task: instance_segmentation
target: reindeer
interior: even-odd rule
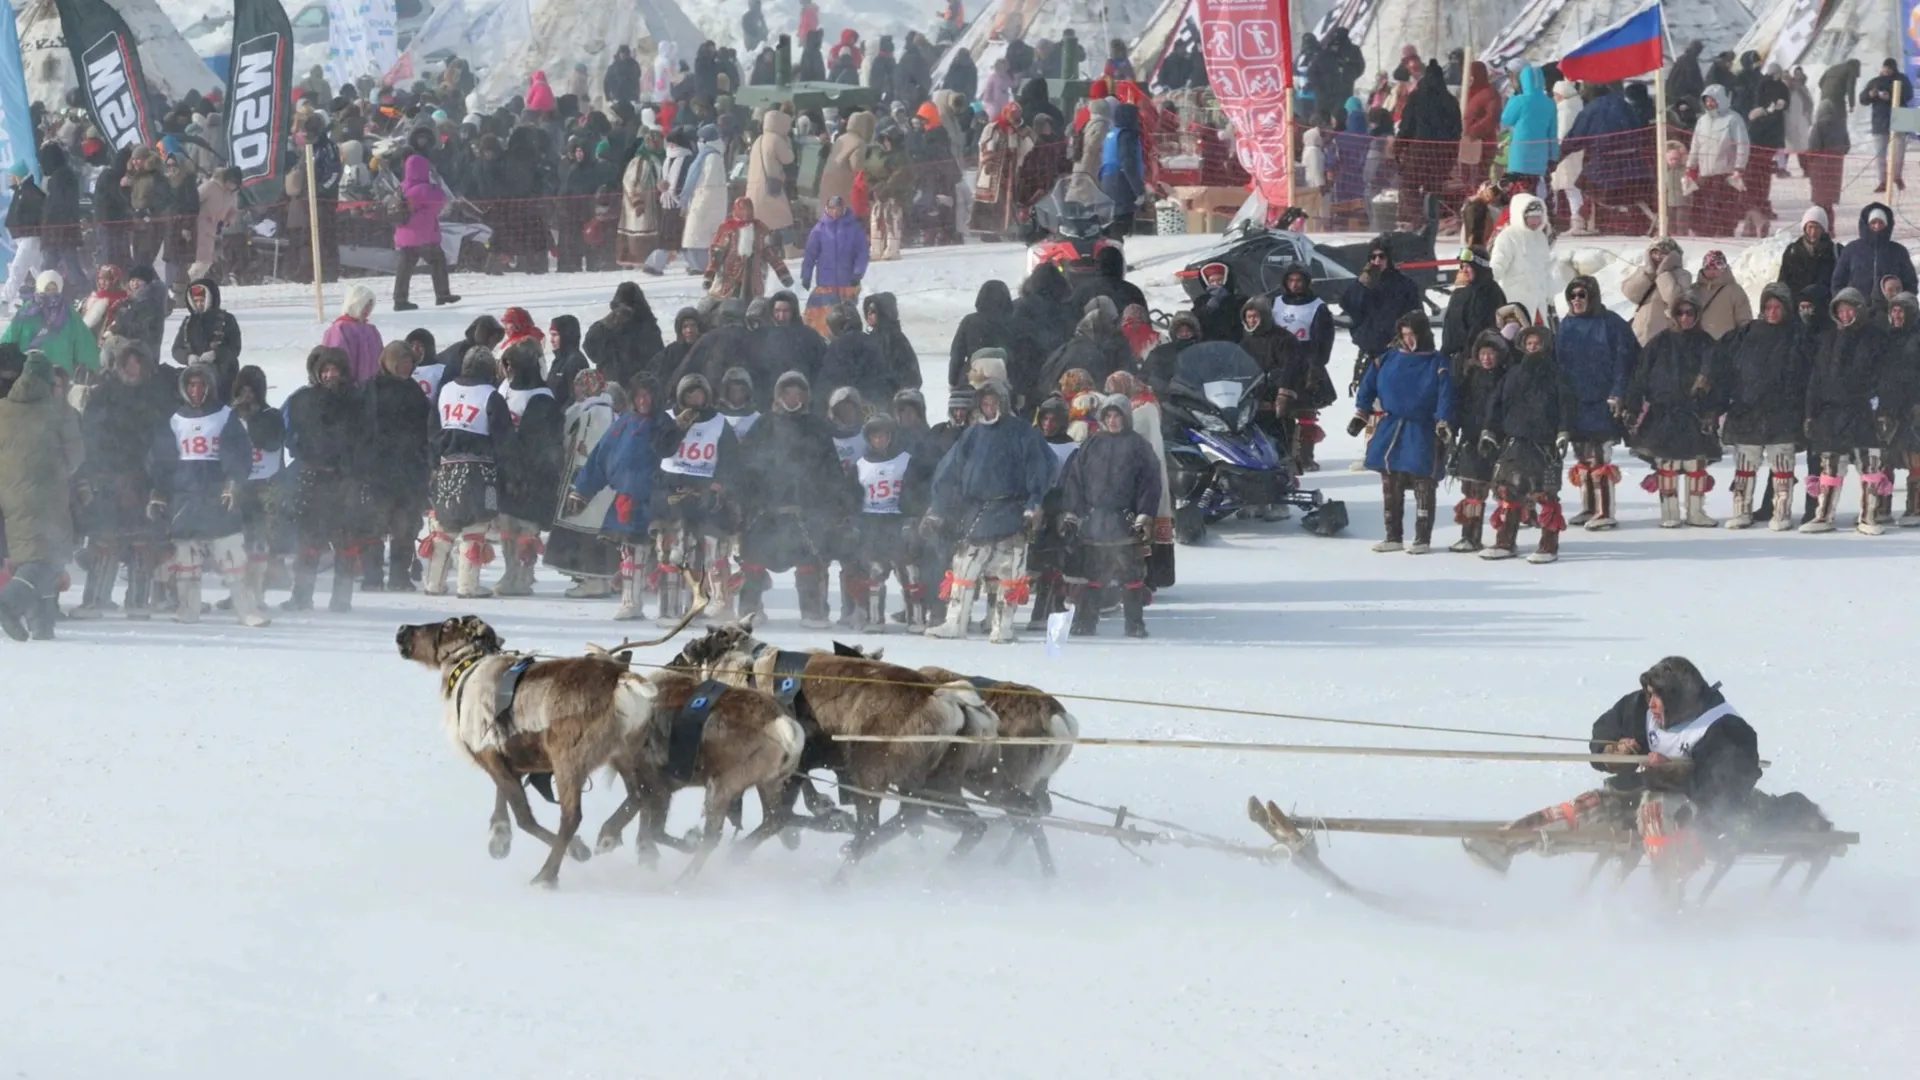
[[[966,681],[942,682],[910,669],[861,656],[812,653],[784,653],[752,635],[752,618],[714,628],[688,644],[670,666],[697,670],[705,677],[762,690],[787,703],[807,735],[800,765],[782,798],[787,807],[804,786],[806,772],[815,767],[833,767],[843,784],[862,791],[846,793],[855,810],[854,838],[845,851],[848,869],[925,814],[925,807],[904,805],[901,813],[881,825],[879,793],[891,789],[901,795],[946,803],[937,812],[962,830],[952,854],[963,855],[978,843],[986,824],[958,799],[958,780],[949,782],[940,768],[952,746],[935,743],[837,743],[836,735],[954,735],[969,731],[992,734],[995,721],[978,694]]]

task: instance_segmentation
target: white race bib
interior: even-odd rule
[[[1056,458],[1059,465],[1064,466],[1077,450],[1080,444],[1069,439],[1058,443],[1051,442],[1047,443]]]
[[[865,451],[865,441],[863,433],[856,433],[849,436],[834,436],[835,451],[842,467],[848,467],[861,458]]]
[[[543,396],[551,399],[553,395],[550,389],[543,386],[530,389],[520,390],[508,388],[500,391],[508,406],[513,422],[517,426],[526,410],[534,399]]]
[[[1273,316],[1277,327],[1292,335],[1298,341],[1308,341],[1317,314],[1323,305],[1322,301],[1316,298],[1307,303],[1295,305],[1277,301],[1273,304]]]
[[[437,363],[414,368],[413,379],[426,395],[429,401],[435,400],[445,375],[446,365]]]
[[[738,416],[725,416],[724,418],[737,437],[745,437],[753,428],[761,417],[758,411]]]
[[[1650,711],[1645,719],[1648,750],[1672,760],[1689,760],[1692,752],[1706,732],[1719,720],[1738,711],[1730,703],[1722,702],[1683,725],[1673,728],[1662,728],[1655,723]]]
[[[220,461],[221,434],[230,416],[231,408],[223,407],[216,412],[199,417],[173,416],[170,422],[181,461]]]
[[[857,474],[864,493],[863,512],[869,514],[899,514],[904,480],[911,458],[909,454],[903,453],[890,460],[876,462],[863,457],[857,460]]]
[[[252,455],[252,463],[249,474],[249,480],[264,480],[275,476],[282,468],[282,453],[278,451],[268,452],[255,445]]]
[[[489,383],[469,386],[455,382],[444,385],[439,396],[440,423],[443,429],[455,430],[482,436],[491,435],[488,413],[489,400],[498,392]]]
[[[674,454],[662,460],[660,468],[664,471],[680,475],[708,478],[715,476],[718,444],[727,422],[725,417],[716,415],[709,420],[692,424],[683,435],[679,446]]]

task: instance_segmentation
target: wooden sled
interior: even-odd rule
[[[1263,803],[1255,796],[1248,801],[1249,818],[1290,854],[1293,863],[1318,879],[1338,881],[1343,892],[1353,889],[1321,862],[1311,832],[1456,839],[1489,838],[1506,833],[1506,822],[1478,820],[1304,817],[1309,833],[1271,801]],[[1857,832],[1783,832],[1751,836],[1713,846],[1706,855],[1711,871],[1697,896],[1686,898],[1687,881],[1661,882],[1680,903],[1704,904],[1738,862],[1776,862],[1776,869],[1766,889],[1770,896],[1797,867],[1806,867],[1798,891],[1803,896],[1812,889],[1833,859],[1842,857],[1861,840]],[[1540,844],[1532,853],[1548,857],[1570,854],[1588,854],[1594,856],[1582,889],[1590,887],[1610,864],[1617,866],[1616,885],[1628,878],[1643,860],[1645,849],[1637,832],[1603,828],[1539,833]]]

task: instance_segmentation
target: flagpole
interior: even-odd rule
[[[1291,87],[1283,88],[1283,111],[1282,122],[1285,135],[1285,149],[1284,192],[1285,204],[1283,212],[1297,205],[1295,182],[1296,173],[1293,146],[1294,91]]]
[[[1669,236],[1668,167],[1666,151],[1667,141],[1667,102],[1665,88],[1663,57],[1661,66],[1656,67],[1654,74],[1656,109],[1656,171],[1657,181],[1658,235],[1662,240]]]

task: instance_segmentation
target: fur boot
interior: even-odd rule
[[[1660,460],[1655,463],[1654,490],[1659,500],[1661,528],[1680,528],[1684,522],[1678,491],[1678,463],[1671,460]]]
[[[1620,476],[1618,467],[1610,463],[1603,461],[1590,469],[1589,477],[1594,489],[1596,511],[1595,516],[1584,523],[1584,528],[1590,531],[1606,531],[1618,526],[1615,514],[1617,486]]]
[[[1100,613],[1102,585],[1091,580],[1074,586],[1073,594],[1073,618],[1069,630],[1070,636],[1096,636]]]
[[[1903,528],[1920,527],[1920,471],[1910,471],[1907,479],[1904,511],[1898,520],[1898,527]]]
[[[1521,524],[1523,506],[1519,501],[1511,499],[1504,490],[1500,495],[1494,517],[1495,539],[1493,545],[1479,552],[1479,557],[1488,560],[1500,560],[1513,558],[1516,554],[1517,538]]]
[[[617,621],[637,621],[645,618],[643,598],[645,580],[642,558],[643,548],[629,544],[622,545],[621,552],[619,604],[613,617]]]
[[[801,627],[809,629],[829,629],[831,624],[827,593],[827,575],[825,566],[802,566],[795,569],[795,580]]]
[[[294,612],[311,611],[318,572],[319,551],[303,547],[296,559],[293,571],[293,582],[289,598],[281,603],[282,610]]]
[[[359,549],[349,546],[336,548],[335,561],[328,606],[330,613],[349,613],[352,609],[352,598],[360,555]]]
[[[1581,462],[1571,469],[1569,480],[1580,487],[1581,497],[1581,509],[1568,523],[1573,526],[1584,526],[1598,515],[1597,495],[1595,477],[1592,469],[1583,456]]]
[[[480,584],[481,568],[493,558],[484,531],[475,530],[461,534],[456,575],[456,594],[459,599],[479,599],[490,598],[494,593]]]
[[[412,578],[414,544],[409,536],[401,534],[391,537],[388,543],[385,591],[392,593],[408,593],[416,591]]]
[[[963,639],[967,636],[969,619],[980,576],[986,568],[989,553],[988,549],[968,542],[958,552],[940,587],[940,595],[947,605],[946,620],[926,630],[927,636],[940,638]]]
[[[1705,460],[1693,459],[1686,462],[1685,525],[1692,527],[1719,527],[1720,522],[1708,516],[1705,510],[1705,497],[1712,487],[1712,478],[1705,468]]]
[[[444,596],[447,591],[447,579],[452,559],[456,556],[458,547],[453,536],[436,528],[431,530],[421,544],[420,553],[427,561],[422,585],[424,594],[432,596]]]
[[[1454,520],[1461,528],[1460,538],[1449,549],[1456,553],[1471,553],[1481,550],[1487,491],[1486,485],[1475,481],[1462,481],[1463,498],[1456,504]]]
[[[1540,496],[1536,516],[1540,531],[1540,538],[1535,552],[1528,556],[1528,562],[1535,564],[1547,564],[1557,561],[1559,536],[1568,527],[1559,498],[1552,496]]]
[[[1385,538],[1373,545],[1371,550],[1380,553],[1401,551],[1403,547],[1404,485],[1400,476],[1391,472],[1382,474],[1383,507]]]
[[[1805,533],[1825,533],[1835,531],[1834,519],[1837,499],[1850,459],[1847,454],[1821,454],[1820,475],[1808,477],[1807,490],[1816,498],[1813,517],[1801,525],[1799,531]]]
[[[1892,485],[1882,467],[1881,454],[1877,451],[1868,451],[1862,454],[1863,460],[1861,470],[1861,502],[1856,531],[1864,535],[1877,536],[1883,533],[1883,500],[1890,496]]]
[[[82,595],[82,602],[70,612],[70,617],[79,620],[100,619],[112,606],[111,594],[117,582],[120,560],[117,545],[106,544],[94,546]]]
[[[1123,589],[1123,607],[1125,628],[1124,632],[1127,637],[1145,639],[1148,635],[1144,621],[1144,610],[1149,596],[1144,583],[1130,583]]]
[[[241,625],[252,628],[260,628],[269,625],[269,619],[261,613],[254,591],[253,578],[253,567],[259,564],[264,571],[264,565],[249,561],[243,571],[223,573],[222,578],[229,593],[230,605]]]
[[[1795,484],[1794,464],[1795,454],[1792,446],[1788,445],[1770,455],[1770,481],[1772,500],[1772,515],[1768,525],[1771,531],[1786,531],[1794,527],[1793,512],[1793,495]]]
[[[873,564],[868,567],[868,585],[865,608],[865,629],[872,633],[884,633],[887,626],[887,608],[889,569],[885,564]]]
[[[1723,523],[1727,529],[1748,529],[1753,524],[1753,495],[1761,459],[1761,446],[1737,446],[1735,450],[1735,473],[1730,489],[1732,503],[1730,517]]]
[[[1414,540],[1405,550],[1410,554],[1424,554],[1430,551],[1436,506],[1436,483],[1430,479],[1422,478],[1414,481],[1413,490],[1415,507]]]
[[[144,621],[150,618],[150,607],[154,568],[155,553],[149,545],[133,543],[128,550],[127,563],[129,580],[124,602],[124,613],[129,620]]]
[[[176,589],[176,607],[173,617],[174,621],[185,624],[199,623],[201,614],[201,572],[197,567],[190,569],[176,567],[174,574]]]

